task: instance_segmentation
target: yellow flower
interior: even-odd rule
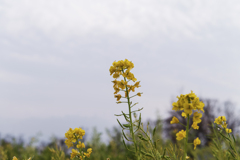
[[[80,142],[80,140],[76,147],[79,148],[85,148],[85,144]]]
[[[67,139],[66,138],[65,143],[68,147],[69,148],[73,146],[73,144],[71,140]]]
[[[14,155],[13,160],[18,160]]]
[[[186,102],[183,104],[184,108],[184,112],[187,114],[189,114],[189,117],[192,113],[193,107],[192,103],[186,103]]]
[[[181,140],[186,137],[186,131],[182,130],[180,131],[176,134],[177,138],[175,139],[180,140]]]
[[[187,118],[187,114],[184,112],[183,111],[181,115],[183,116],[181,117]]]
[[[222,126],[224,129],[225,127],[226,129],[228,124],[225,122],[224,121]]]
[[[196,98],[192,101],[194,109],[198,109],[199,112],[200,110],[204,112],[203,107],[204,107],[204,103],[200,101],[199,102],[199,98]]]
[[[172,105],[174,107],[171,109],[177,111],[180,110],[179,106],[177,102],[173,102]]]
[[[193,122],[192,127],[193,129],[197,129],[198,131],[199,127],[196,122]]]
[[[119,88],[115,87],[114,88],[115,92],[113,93],[116,94],[121,90]]]
[[[129,89],[128,91],[131,92],[129,91],[135,92],[135,86],[131,85],[130,84]]]
[[[85,131],[83,129],[79,128],[75,128],[74,131],[76,137],[82,139],[82,138],[85,134]]]
[[[140,97],[141,97],[141,93],[139,92],[136,94]]]
[[[85,156],[89,158],[91,153],[84,153]]]
[[[110,71],[110,75],[111,75],[116,71],[116,67],[112,66],[111,66],[109,70]]]
[[[88,148],[87,151],[87,152],[92,153],[92,148]]]
[[[194,151],[196,148],[196,146],[201,144],[201,142],[199,138],[198,137],[194,140],[193,145],[194,143]]]
[[[127,82],[123,80],[119,81],[117,81],[117,84],[119,88],[124,89],[125,89],[125,88],[127,84]]]
[[[172,124],[179,123],[179,120],[174,116],[173,115],[172,121],[169,123]]]
[[[219,124],[217,125],[222,125],[223,122],[226,122],[226,120],[225,116],[219,116],[217,119],[216,117],[214,123]]]
[[[121,95],[119,94],[114,96],[114,97],[118,99],[117,100],[118,102],[121,98]]]
[[[231,133],[233,131],[230,129],[226,128],[225,130],[227,133]]]
[[[118,77],[119,79],[120,74],[117,72],[113,74],[113,78],[117,79]]]
[[[138,85],[140,84],[140,81],[137,82],[133,85],[138,88],[142,86]]]
[[[77,155],[81,155],[80,154],[77,150],[73,149],[72,148],[71,159],[72,159],[76,157]]]
[[[193,100],[198,97],[195,95],[195,92],[194,94],[192,90],[191,93],[190,93],[186,95],[190,100]]]
[[[202,116],[202,114],[197,112],[196,111],[193,115],[193,122],[200,123],[201,121],[201,119],[200,119]]]

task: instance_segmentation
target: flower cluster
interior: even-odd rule
[[[184,113],[190,115],[192,114],[193,110],[197,110],[200,111],[200,110],[204,112],[203,107],[204,107],[204,103],[198,100],[200,99],[195,95],[195,92],[194,94],[192,90],[191,93],[184,95],[181,94],[180,97],[178,95],[178,100],[177,102],[173,102],[173,106],[172,110],[178,111],[180,110],[184,110]]]
[[[227,125],[225,116],[219,116],[217,119],[216,117],[214,123],[215,123],[219,125],[223,128],[224,128],[227,133],[231,133],[232,131],[232,130],[227,128],[228,123]]]
[[[72,149],[71,158],[72,159],[76,157],[82,160],[86,157],[89,158],[92,152],[92,148],[88,148],[87,151],[88,152],[83,152],[82,149],[85,148],[85,144],[79,140],[85,135],[85,131],[84,130],[80,128],[76,128],[74,129],[70,128],[65,134],[65,136],[67,139],[66,138],[65,143],[68,147],[77,146],[75,147],[79,149],[78,150],[74,149]]]
[[[136,82],[137,81],[137,80],[132,72],[131,74],[131,69],[135,68],[134,67],[134,64],[126,59],[125,60],[115,61],[113,63],[109,70],[110,71],[110,75],[112,75],[115,80],[111,82],[113,82],[113,87],[115,91],[114,94],[116,95],[113,97],[117,98],[118,103],[121,103],[120,100],[123,96],[120,94],[118,94],[119,91],[123,91],[125,92],[125,96],[123,97],[127,97],[127,96],[131,91],[134,92],[135,92],[135,88],[139,88],[140,86],[140,81]],[[129,85],[129,81],[132,81],[136,83],[132,84],[134,85]],[[117,80],[121,75],[124,78],[121,80]],[[135,95],[140,96],[141,96],[142,93],[138,93]]]
[[[191,93],[184,95],[182,94],[176,98],[178,98],[178,100],[177,102],[173,102],[173,106],[172,110],[179,111],[183,111],[181,114],[181,116],[187,119],[187,122],[186,131],[182,130],[177,133],[176,134],[176,138],[177,140],[181,140],[184,138],[186,138],[186,142],[188,138],[189,126],[190,118],[192,118],[192,120],[193,122],[191,127],[194,129],[199,129],[199,128],[198,124],[201,123],[202,119],[201,121],[202,113],[201,115],[200,111],[204,112],[203,107],[204,109],[204,103],[199,100],[199,99],[193,91],[191,91]],[[174,116],[170,122],[171,124],[178,123],[183,124],[179,122],[179,120]],[[195,150],[197,144],[198,146],[201,142],[198,137],[194,141],[194,148]],[[196,110],[194,113],[192,112],[195,110]],[[192,117],[189,116],[193,115]]]

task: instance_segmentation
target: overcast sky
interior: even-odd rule
[[[126,110],[127,105],[117,105],[113,95],[112,78],[109,74],[109,68],[113,61],[127,58],[134,63],[135,67],[132,71],[137,79],[141,81],[142,87],[137,90],[144,93],[141,98],[134,99],[140,103],[136,108],[144,107],[142,114],[144,120],[148,118],[155,119],[157,109],[161,117],[165,118],[171,107],[171,102],[177,95],[189,93],[192,89],[199,97],[217,99],[221,101],[231,100],[240,109],[240,44],[240,2],[236,0],[229,1],[215,0],[196,0],[192,1],[184,0],[87,0],[74,0],[68,1],[50,0],[0,0],[0,126],[2,135],[9,133],[18,136],[23,134],[25,138],[36,135],[40,130],[46,139],[52,135],[63,137],[65,132],[71,127],[84,127],[90,135],[93,126],[97,126],[98,130],[104,133],[104,128],[110,128],[118,125],[114,115]]]

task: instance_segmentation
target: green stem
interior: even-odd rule
[[[190,118],[189,117],[189,113],[187,116],[187,122],[186,133],[186,137],[184,147],[184,158],[183,156],[184,160],[186,160],[187,152],[188,136],[189,128],[189,122]]]
[[[135,148],[135,152],[137,159],[139,159],[138,155],[137,146],[135,139],[134,133],[133,130],[132,113],[131,110],[131,106],[129,94],[127,85],[125,86],[126,88],[127,97],[128,103],[129,112],[130,124],[130,131],[132,138],[132,139],[134,143]],[[124,80],[126,83],[126,79],[124,76]]]

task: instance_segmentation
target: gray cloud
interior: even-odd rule
[[[0,69],[0,95],[1,117],[6,119],[11,118],[13,122],[21,119],[23,123],[33,117],[37,119],[36,124],[40,123],[41,119],[50,119],[56,117],[79,117],[89,119],[79,121],[79,125],[85,124],[89,126],[93,126],[89,117],[98,117],[98,121],[104,120],[105,126],[111,126],[116,118],[112,115],[126,109],[124,106],[115,104],[110,76],[108,70],[113,61],[127,58],[135,63],[133,71],[143,85],[138,91],[144,92],[143,97],[137,99],[140,103],[138,107],[144,107],[142,118],[155,117],[155,111],[159,109],[161,117],[166,117],[166,113],[170,108],[170,101],[177,96],[182,88],[185,94],[192,90],[202,97],[208,97],[223,100],[231,100],[239,104],[240,86],[239,61],[240,57],[238,40],[240,35],[238,16],[240,3],[236,1],[227,2],[211,1],[158,1],[154,0],[146,1],[82,1],[61,2],[57,1],[32,1],[23,0],[19,1],[0,1],[0,46],[1,50]],[[43,134],[50,135],[49,126],[42,128]],[[7,133],[12,131],[4,129]]]

